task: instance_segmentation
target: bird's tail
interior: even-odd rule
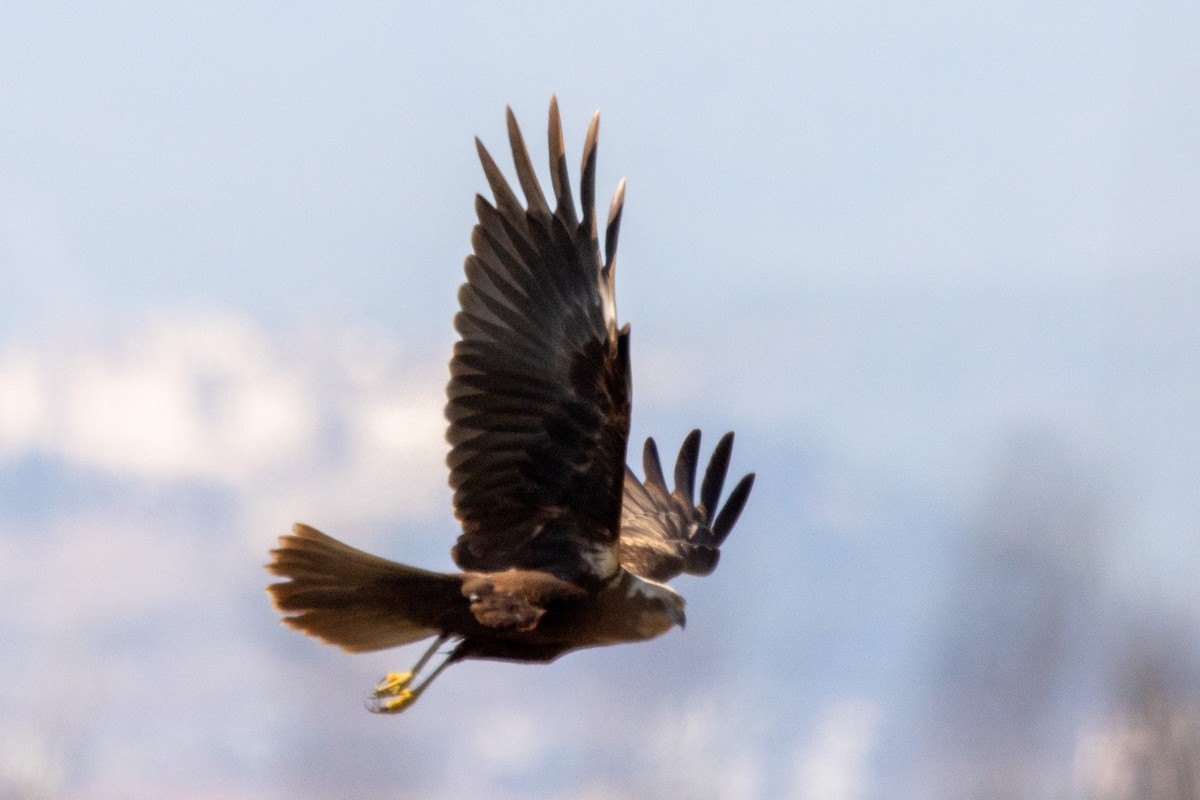
[[[461,595],[461,576],[420,570],[360,551],[298,522],[290,535],[281,536],[267,569],[273,575],[290,579],[266,587],[285,623],[305,633],[352,652],[372,651],[411,643],[443,632],[446,619],[458,605],[466,607],[467,600]]]

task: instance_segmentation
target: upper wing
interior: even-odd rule
[[[643,578],[663,582],[683,572],[696,575],[707,575],[715,569],[719,558],[719,548],[734,526],[747,500],[754,481],[754,473],[748,474],[739,481],[718,513],[720,495],[728,468],[733,440],[732,431],[723,436],[713,451],[701,485],[699,506],[692,503],[701,432],[694,429],[684,440],[676,462],[674,476],[675,490],[668,493],[654,439],[647,439],[643,454],[645,482],[640,481],[627,467],[620,537],[620,559],[623,567]]]
[[[594,192],[598,113],[591,121],[584,149],[581,184],[582,220],[577,218],[568,179],[557,103],[551,98],[548,138],[555,209],[547,205],[511,108],[506,116],[512,152],[527,209],[520,203],[484,146],[477,140],[479,155],[496,204],[476,196],[478,222],[472,233],[473,254],[465,260],[466,283],[460,289],[455,327],[461,337],[453,352],[447,404],[450,478],[455,510],[464,530],[451,554],[462,569],[493,571],[514,567],[540,569],[581,584],[605,580],[619,569],[617,548],[630,403],[628,328],[617,330],[614,293],[614,262],[625,183],[619,184],[609,212],[603,263],[596,235]]]

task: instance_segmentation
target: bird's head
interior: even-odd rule
[[[685,601],[680,594],[667,585],[642,579],[629,573],[624,593],[630,619],[634,627],[638,638],[647,639],[656,637],[665,633],[677,624],[681,629],[686,626]]]

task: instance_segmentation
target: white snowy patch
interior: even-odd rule
[[[265,510],[306,497],[328,515],[430,514],[445,485],[443,395],[445,368],[442,353],[415,363],[386,338],[364,334],[327,332],[288,337],[267,334],[244,320],[224,317],[162,320],[134,330],[113,341],[71,338],[9,343],[0,348],[0,465],[41,454],[101,473],[156,482],[185,480],[232,488]]]

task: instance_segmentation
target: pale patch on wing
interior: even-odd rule
[[[598,578],[605,579],[615,574],[620,567],[617,547],[597,542],[591,542],[581,550],[581,556],[591,573]]]
[[[610,335],[615,337],[618,325],[615,303],[615,295],[611,292],[605,291],[601,294],[603,306],[603,312]]]

